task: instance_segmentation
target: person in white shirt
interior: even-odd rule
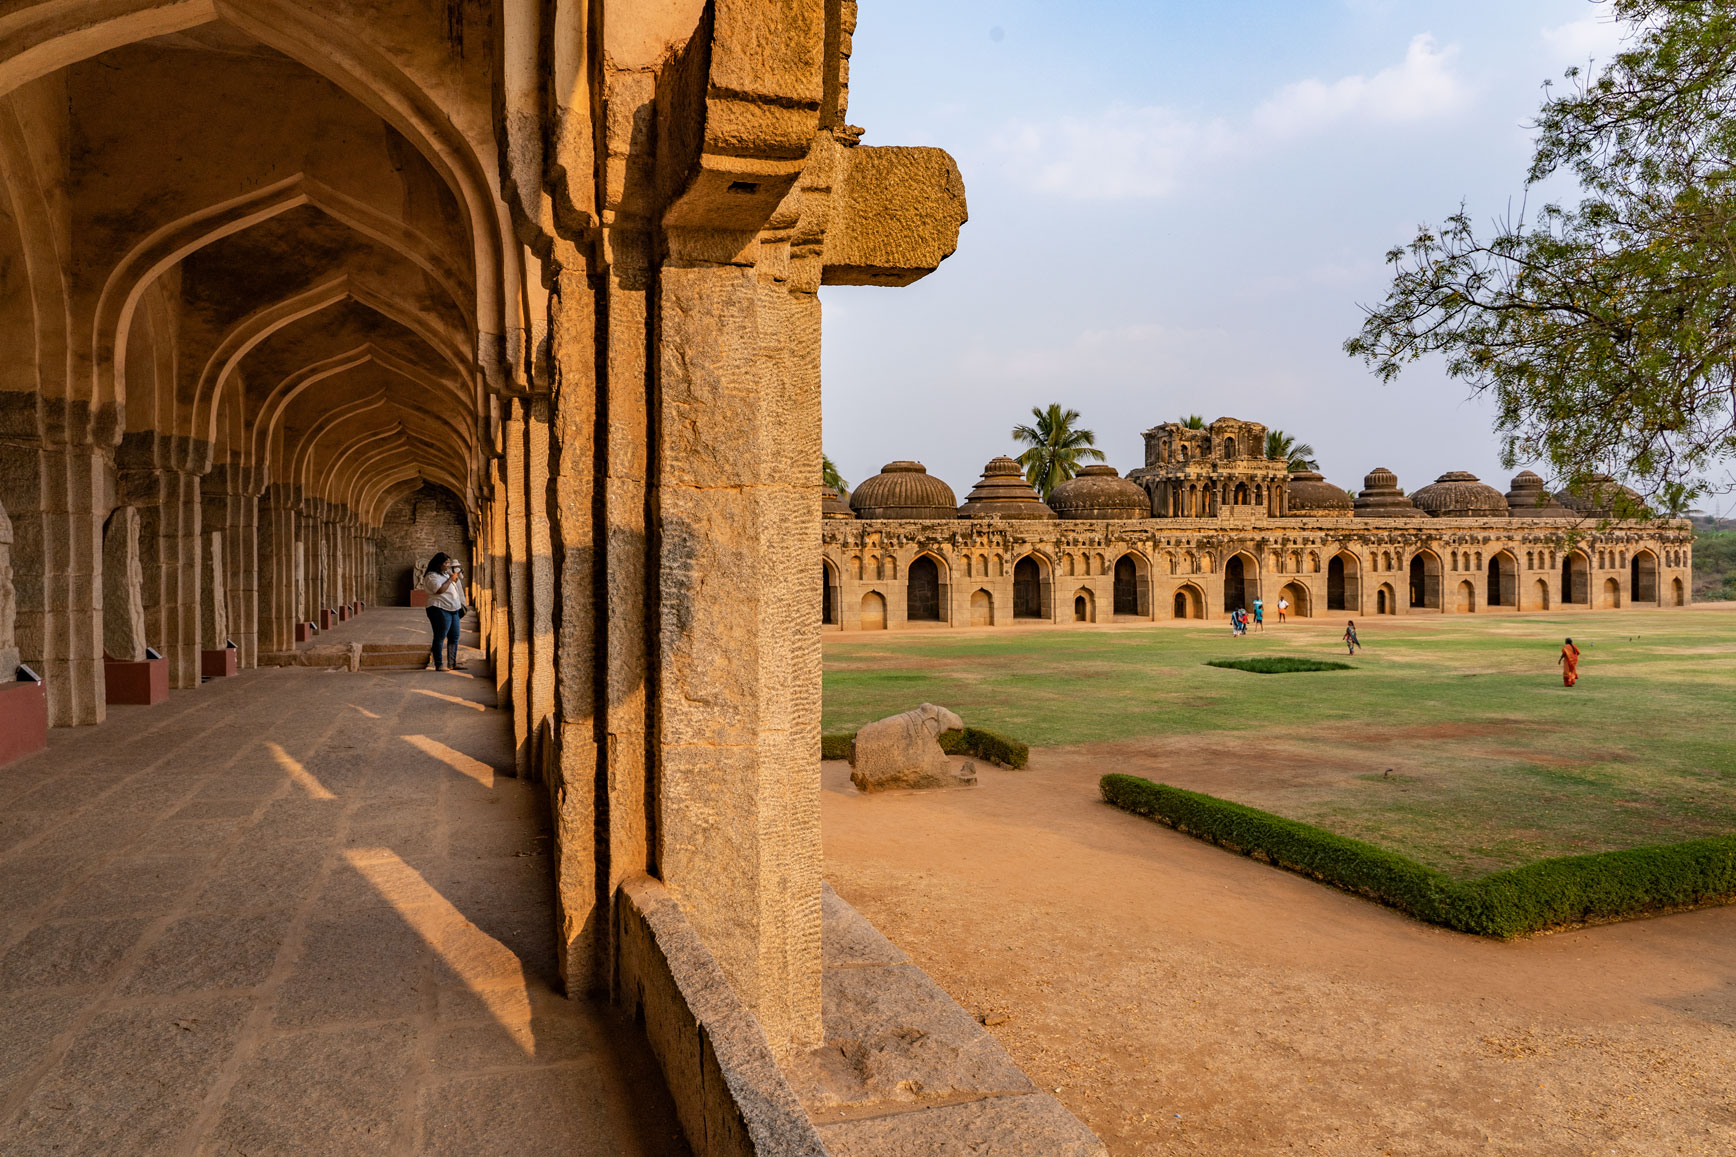
[[[446,669],[463,670],[464,666],[458,660],[459,627],[466,605],[461,566],[444,552],[438,552],[430,561],[422,583],[428,595],[427,612],[433,631],[431,651],[435,671],[442,670],[442,641],[446,644]]]

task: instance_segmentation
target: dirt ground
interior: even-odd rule
[[[827,763],[823,818],[828,877],[836,888],[991,1029],[1030,1075],[1086,1120],[1116,1154],[1527,1154],[1736,1154],[1736,906],[1499,944],[1444,931],[1111,809],[1097,798],[1096,777],[1109,770],[1148,773],[1121,744],[1101,750],[1035,751],[1027,772],[980,767],[977,788],[858,796],[843,764]]]

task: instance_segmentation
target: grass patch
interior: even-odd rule
[[[1261,674],[1275,674],[1328,671],[1355,670],[1349,663],[1294,657],[1277,656],[1240,659],[1220,659],[1207,661],[1206,666],[1244,671]]]
[[[1297,657],[1353,663],[1327,680],[1239,679],[1202,667],[1225,654],[1227,624],[1101,630],[912,631],[827,639],[824,650],[824,731],[845,732],[923,701],[945,704],[982,727],[1042,747],[1100,749],[1111,767],[1212,794],[1393,851],[1456,878],[1469,879],[1547,859],[1717,837],[1736,832],[1736,612],[1721,608],[1404,616],[1357,620],[1365,649],[1346,657],[1340,617],[1268,624],[1256,645]],[[1564,689],[1555,659],[1568,634],[1584,649],[1579,686]]]
[[[1390,850],[1240,804],[1127,775],[1111,774],[1099,781],[1105,801],[1217,845],[1386,904],[1416,918],[1459,931],[1503,939],[1587,923],[1609,921],[1730,901],[1736,894],[1736,835],[1588,855],[1553,858],[1467,880],[1457,879]]]

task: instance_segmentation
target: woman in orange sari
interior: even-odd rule
[[[1566,637],[1558,662],[1562,667],[1564,686],[1571,687],[1577,683],[1577,665],[1579,658],[1580,652],[1571,639]]]

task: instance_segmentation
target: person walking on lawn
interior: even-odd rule
[[[1562,668],[1564,687],[1574,687],[1578,679],[1577,666],[1580,655],[1580,651],[1570,637],[1565,639],[1558,661]]]
[[[1344,633],[1343,638],[1347,645],[1347,654],[1353,655],[1360,645],[1355,626],[1354,621],[1350,620]]]

